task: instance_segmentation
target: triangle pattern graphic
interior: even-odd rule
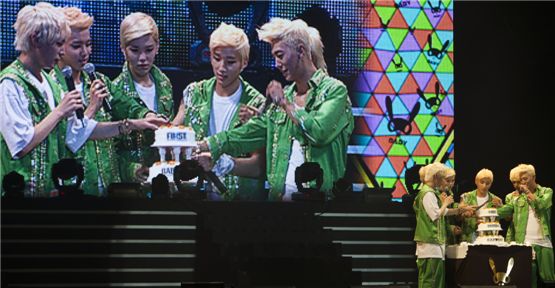
[[[387,77],[388,77],[393,87],[395,92],[399,92],[402,85],[404,84],[405,80],[409,74],[408,72],[394,72],[390,73],[387,73]]]
[[[400,94],[407,94],[416,93],[418,86],[418,85],[415,80],[413,74],[411,74],[413,73],[409,74],[404,83],[399,93]]]
[[[375,45],[375,50],[395,51],[396,49],[393,43],[389,34],[390,33],[382,33],[381,37],[379,39]]]
[[[370,143],[366,148],[363,153],[363,155],[368,156],[381,156],[385,153],[384,152],[379,145],[375,140],[376,139],[372,139],[370,142]]]
[[[381,164],[385,158],[385,156],[364,156],[366,157],[362,157],[363,161],[368,168],[374,176],[381,165]]]
[[[442,30],[451,31],[453,30],[453,21],[449,14],[448,13],[444,13],[443,17],[437,25],[436,27],[436,31]]]
[[[404,7],[406,8],[401,8],[399,9],[401,12],[408,26],[411,27],[413,26],[414,22],[421,11],[418,7],[418,9],[412,8],[408,8]]]
[[[356,128],[350,141],[351,145],[357,145],[360,162],[380,187],[393,189],[392,196],[400,199],[407,192],[405,180],[406,167],[428,163],[437,157],[448,158],[446,165],[454,165],[454,143],[446,143],[446,137],[454,131],[454,63],[453,0],[371,0],[361,5],[367,12],[363,24],[369,28],[362,28],[358,35],[362,39],[359,59],[361,70],[353,85],[355,90],[349,93],[356,112]],[[412,131],[406,136],[403,131],[396,131],[393,121],[409,120],[409,112],[419,103],[417,116],[409,124]],[[391,112],[385,105],[387,96],[392,100]],[[362,177],[354,176],[355,181],[364,181]],[[446,151],[445,156],[435,154],[441,151]],[[418,89],[424,91],[422,95],[417,94]],[[436,95],[436,82],[440,88]],[[431,37],[431,46],[427,41]]]
[[[366,92],[353,92],[353,100],[352,98],[353,103],[353,107],[363,107],[367,106],[367,104],[370,98],[371,94]]]
[[[375,132],[378,126],[383,119],[383,116],[381,115],[374,115],[370,114],[370,115],[364,117],[365,120],[368,128],[369,128],[371,132]]]
[[[375,97],[371,97],[366,106],[367,109],[366,109],[368,113],[379,115],[381,117],[382,117],[384,112],[381,108]]]
[[[404,39],[404,40],[399,49],[400,50],[399,54],[400,53],[404,53],[402,51],[414,51],[421,52],[422,49],[416,39],[413,35],[412,33],[408,33]]]
[[[397,175],[389,159],[387,158],[385,158],[376,174],[376,176],[380,177],[397,177]]]
[[[435,28],[441,19],[441,16],[443,16],[439,13],[432,12],[432,9],[425,9],[424,11],[426,15],[428,20],[432,26],[433,27]],[[443,6],[442,4],[441,6]]]
[[[407,31],[408,26],[400,10],[395,10],[395,11],[388,26],[388,28],[399,28],[405,31]]]

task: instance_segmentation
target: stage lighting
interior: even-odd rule
[[[197,161],[190,160],[186,160],[177,165],[174,169],[174,182],[179,192],[180,196],[186,199],[193,200],[199,200],[203,199],[203,193],[201,193],[201,189],[203,182],[202,177],[199,177],[200,173]],[[197,177],[197,181],[192,181]]]
[[[348,181],[344,178],[339,178],[334,184],[333,189],[332,187],[332,192],[334,196],[334,200],[348,200],[352,198],[353,194],[352,183]]]
[[[323,181],[323,171],[320,166],[317,162],[306,162],[296,168],[295,173],[295,181],[297,188],[299,192],[292,194],[292,200],[298,201],[313,200],[325,200],[325,195],[320,191]]]
[[[23,198],[24,194],[25,184],[24,177],[20,174],[14,171],[12,171],[4,176],[2,183],[2,187],[5,194],[4,197],[7,198]]]
[[[52,167],[52,179],[54,183],[54,187],[59,191],[59,195],[69,197],[77,196],[81,196],[84,194],[80,187],[84,177],[84,169],[82,165],[78,163],[76,159],[69,158],[65,158],[56,163]]]

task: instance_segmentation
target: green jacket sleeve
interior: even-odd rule
[[[228,154],[235,156],[254,151],[263,147],[266,145],[267,133],[267,121],[269,120],[267,114],[265,114],[258,117],[251,118],[247,123],[237,128],[226,131],[223,131],[215,135],[208,137],[207,140],[209,144],[213,159],[217,160],[221,154]]]
[[[351,120],[350,113],[352,113],[348,99],[347,90],[344,85],[336,85],[325,92],[325,98],[321,103],[317,103],[309,112],[303,108],[295,110],[294,115],[298,120],[303,133],[313,146],[324,146],[328,144],[342,132],[344,127],[348,126]]]
[[[542,193],[536,193],[538,194],[535,200],[530,202],[530,204],[534,209],[535,210],[544,210],[549,209],[552,205],[552,200],[553,190],[550,188],[541,188],[543,189]]]
[[[498,208],[497,209],[497,210],[499,217],[503,218],[505,217],[512,216],[514,210],[514,206],[513,201],[509,200],[511,199],[506,199],[506,204]]]

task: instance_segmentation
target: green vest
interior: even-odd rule
[[[64,158],[69,151],[65,146],[66,119],[60,121],[47,137],[36,147],[26,155],[19,159],[13,159],[5,142],[0,134],[0,172],[1,180],[7,174],[13,171],[17,172],[23,176],[27,185],[25,192],[26,196],[33,197],[49,197],[50,193],[54,188],[51,173],[51,167],[62,158]],[[52,112],[47,102],[46,96],[41,94],[40,90],[34,86],[28,78],[27,72],[18,58],[0,73],[0,82],[6,79],[14,80],[17,84],[23,88],[25,96],[29,102],[29,109],[34,127],[41,122],[48,114]],[[51,78],[47,73],[41,70],[41,75],[47,80],[53,92],[56,105],[61,102],[61,89]]]
[[[477,221],[475,217],[469,217],[463,219],[461,230],[462,230],[461,240],[470,243],[474,241],[473,236],[476,232],[477,228]],[[470,205],[477,205],[477,190],[472,190],[474,191],[467,192],[461,195],[461,199],[464,199],[465,204]],[[490,208],[494,207],[492,199],[499,198],[492,193],[488,191],[489,198],[488,203],[484,205],[486,208]]]
[[[122,180],[126,182],[136,182],[136,178],[134,174],[135,169],[142,165],[149,167],[155,162],[159,160],[158,150],[154,148],[150,147],[154,142],[154,131],[150,130],[135,131],[130,134],[116,138],[116,145],[119,158],[120,169]],[[126,118],[141,119],[149,110],[136,91],[132,76],[126,62],[123,67],[122,72],[113,82],[113,89],[112,93],[118,101],[116,107],[112,106],[113,110],[113,120],[121,120]],[[171,119],[173,114],[173,94],[171,82],[167,76],[159,69],[154,65],[150,72],[155,85],[157,110],[156,113],[164,115]]]
[[[115,150],[115,144],[113,138],[98,140],[87,140],[83,146],[72,156],[78,160],[84,167],[84,178],[82,184],[82,188],[87,195],[102,196],[99,190],[99,177],[102,182],[103,189],[106,193],[109,184],[115,182],[121,182]],[[64,77],[59,67],[57,65],[50,73],[56,82],[62,87],[63,91],[68,90]],[[83,86],[83,93],[87,102],[90,103],[90,97],[89,92],[91,80],[86,73],[81,73]],[[94,119],[98,122],[109,122],[111,117],[102,106],[95,115]],[[104,75],[97,73],[106,85],[109,92],[111,89],[111,81]]]
[[[184,122],[184,126],[191,126],[195,132],[197,140],[201,140],[208,136],[212,106],[213,93],[216,85],[216,77],[209,79],[191,83],[186,89],[187,93],[185,107],[186,110]],[[228,190],[227,194],[223,195],[224,199],[229,200],[264,200],[264,180],[258,179],[240,177],[228,174],[224,178],[223,182]],[[263,95],[241,78],[242,94],[240,100],[240,104],[244,104],[259,108],[264,105],[266,99]],[[242,126],[239,117],[239,109],[237,109],[231,121],[228,130]],[[248,153],[240,156],[248,157]]]
[[[442,204],[439,192],[424,184],[416,197],[413,204],[413,208],[415,212],[416,220],[416,226],[414,238],[414,241],[418,242],[438,244],[444,244],[446,240],[446,229],[445,218],[441,215],[434,221],[432,221],[426,212],[422,202],[426,193],[430,192],[435,195],[440,208]]]

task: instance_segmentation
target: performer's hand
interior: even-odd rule
[[[245,123],[253,117],[260,115],[260,111],[254,107],[249,105],[244,104],[240,106],[239,115],[239,119],[241,123]]]
[[[200,154],[200,152],[209,152],[208,142],[205,140],[201,140],[203,141],[197,141],[197,149],[193,153]]]
[[[529,191],[526,195],[528,200],[531,201],[535,201],[536,199],[536,197],[534,193],[530,192]]]
[[[140,166],[135,172],[135,176],[138,181],[142,183],[142,182],[146,182],[148,178],[149,168],[144,166]]]
[[[497,208],[502,206],[503,204],[501,199],[497,197],[494,197],[492,200],[492,202],[494,206],[495,207]]]
[[[470,210],[468,210],[463,212],[462,211],[461,215],[466,218],[469,218],[473,216],[474,215],[474,211]]]
[[[146,113],[144,117],[145,118],[157,118],[161,120],[166,122],[166,124],[169,123],[169,118],[166,116],[162,114],[158,114],[152,111]]]
[[[152,118],[136,119],[129,119],[130,125],[130,129],[134,131],[137,130],[146,130],[144,129],[156,130],[159,126],[167,124],[167,120],[155,117],[150,117]]]
[[[194,159],[196,159],[201,167],[205,170],[203,171],[211,171],[214,166],[213,160],[210,152],[201,152],[201,153],[195,156]]]
[[[59,105],[53,110],[58,112],[60,117],[66,118],[71,116],[74,111],[80,108],[82,109],[83,105],[80,92],[76,90],[73,90],[73,91],[65,93],[63,98]]]
[[[453,234],[457,236],[462,234],[462,230],[460,226],[458,226],[454,225],[453,227],[452,225],[452,230]]]
[[[285,98],[283,93],[283,89],[281,83],[275,80],[272,80],[268,85],[266,91],[266,97],[270,97],[275,104],[281,107],[283,107],[287,104],[287,100]]]
[[[93,118],[95,113],[99,110],[102,105],[103,99],[108,96],[108,90],[106,86],[100,79],[96,79],[91,83],[90,90],[90,102],[85,112],[89,118]]]
[[[452,195],[444,197],[443,196],[443,192],[441,196],[442,200],[442,203],[446,204],[447,206],[455,202],[454,201],[454,200]]]
[[[458,207],[461,209],[461,215],[464,217],[472,217],[475,213],[477,206],[475,205],[462,205]]]

